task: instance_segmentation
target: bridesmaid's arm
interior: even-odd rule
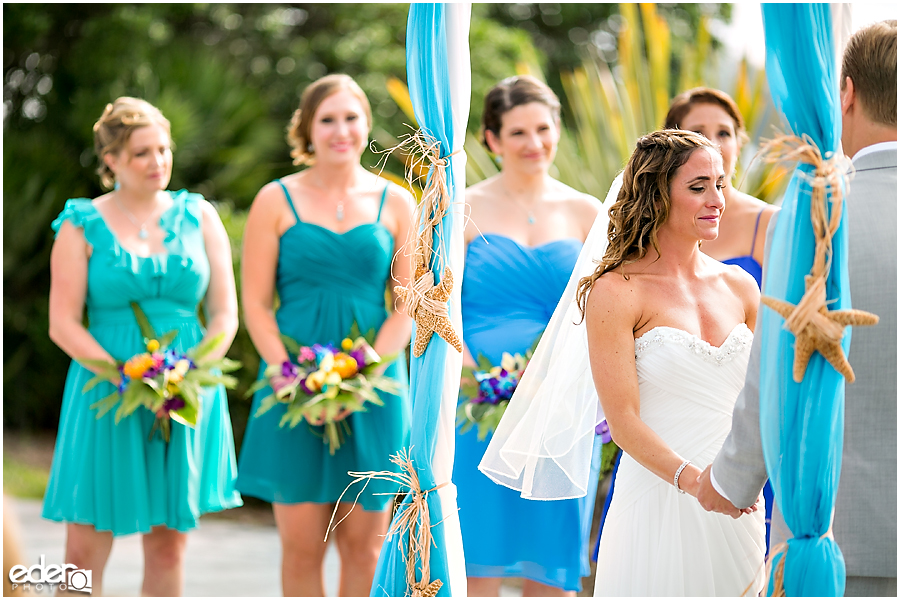
[[[280,221],[285,202],[280,190],[276,190],[276,185],[269,183],[261,189],[250,208],[243,236],[242,258],[241,262],[243,315],[248,332],[257,351],[267,364],[280,364],[288,359],[288,353],[283,344],[273,310],[276,273],[279,253]]]
[[[215,208],[205,200],[200,203],[203,214],[202,228],[205,246],[210,266],[210,279],[205,299],[208,317],[207,330],[204,339],[209,339],[224,333],[223,339],[217,348],[208,355],[213,358],[222,358],[230,347],[238,328],[238,311],[231,248],[227,233]]]
[[[596,281],[588,299],[585,317],[590,361],[593,378],[612,438],[620,448],[644,467],[672,485],[676,471],[687,457],[683,458],[673,451],[640,417],[640,398],[634,351],[634,324],[640,319],[640,311],[635,299],[635,290],[619,274],[611,273]],[[701,469],[691,463],[681,472],[678,485],[686,493],[696,496]]]
[[[411,252],[415,245],[410,239],[414,201],[409,193],[395,186],[391,186],[387,199],[393,223],[392,235],[395,241],[392,271],[395,285],[404,286],[408,285],[411,276],[412,264],[412,256],[406,256],[406,252]],[[389,285],[393,309],[381,327],[376,337],[373,348],[381,357],[393,353],[401,353],[409,345],[412,328],[412,319],[407,315],[405,303],[393,292],[394,285]]]
[[[66,221],[62,225],[52,247],[50,260],[51,280],[49,299],[49,336],[52,341],[73,359],[89,359],[104,360],[114,363],[113,357],[103,348],[83,325],[83,317],[87,288],[88,262],[91,249],[84,236],[83,230]]]

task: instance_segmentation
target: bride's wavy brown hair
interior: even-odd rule
[[[585,312],[588,295],[597,279],[607,272],[637,261],[646,255],[651,245],[659,255],[658,231],[668,218],[671,206],[670,193],[671,182],[678,169],[687,162],[693,152],[701,146],[719,150],[702,135],[694,132],[676,129],[669,129],[650,133],[637,140],[636,147],[623,172],[623,183],[615,202],[609,210],[608,246],[602,259],[591,275],[581,278],[576,293],[576,301],[583,317]]]

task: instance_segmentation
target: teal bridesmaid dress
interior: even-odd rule
[[[152,527],[161,526],[184,532],[196,527],[201,514],[241,506],[241,497],[235,488],[236,470],[234,445],[225,389],[221,385],[210,389],[202,396],[200,417],[194,429],[171,421],[170,442],[164,442],[158,434],[148,439],[155,417],[149,410],[139,409],[116,424],[113,411],[98,419],[91,405],[114,391],[112,384],[102,383],[85,393],[81,391],[93,374],[73,359],[66,380],[57,439],[42,514],[47,519],[94,526],[99,531],[110,531],[115,536],[150,532]],[[158,222],[165,233],[165,252],[141,258],[121,246],[90,199],[71,199],[51,226],[57,233],[65,220],[82,229],[92,251],[88,266],[86,304],[90,334],[116,359],[122,361],[146,349],[129,302],[137,301],[158,333],[179,330],[171,346],[184,351],[197,345],[205,334],[198,318],[198,304],[205,296],[211,273],[202,232],[201,196],[184,191],[170,192],[173,203]]]
[[[377,221],[360,225],[340,234],[326,228],[302,221],[284,184],[278,181],[297,222],[280,237],[275,289],[281,302],[275,316],[280,332],[304,345],[330,342],[337,345],[348,335],[354,320],[362,331],[379,330],[388,315],[385,296],[394,249],[394,238],[379,220],[388,189],[383,191]],[[278,426],[287,405],[280,404],[258,417],[254,416],[262,399],[272,393],[268,386],[255,394],[240,454],[237,486],[241,493],[276,503],[334,503],[352,480],[347,471],[397,471],[388,458],[408,444],[411,411],[407,395],[408,379],[405,358],[402,354],[384,373],[403,384],[404,392],[399,396],[380,394],[384,406],[368,405],[367,411],[351,414],[347,419],[351,432],[333,456],[323,441],[323,427],[302,422],[292,429]],[[379,511],[390,506],[392,496],[378,494],[396,492],[395,485],[381,481],[372,481],[358,501],[364,510]],[[359,488],[349,490],[344,500],[351,503],[356,497]],[[259,378],[267,365],[261,360]]]

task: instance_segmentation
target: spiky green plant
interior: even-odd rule
[[[570,186],[600,198],[604,197],[611,182],[630,156],[638,137],[661,127],[673,94],[700,85],[721,88],[719,58],[714,50],[707,19],[702,19],[693,44],[687,44],[674,70],[669,26],[652,3],[638,4],[620,4],[620,13],[626,25],[619,31],[617,43],[618,60],[612,65],[597,50],[588,49],[581,66],[573,71],[561,74],[565,125],[562,129],[557,155],[551,174]],[[747,169],[763,135],[769,134],[773,115],[765,88],[765,73],[761,70],[753,71],[745,58],[737,63],[734,84],[727,91],[735,100],[744,117],[750,142],[744,145],[736,174],[736,185],[745,192],[771,202],[780,192],[787,180],[784,169],[757,162]],[[466,173],[469,186],[498,172],[497,164],[478,139],[476,132],[468,132],[464,148],[468,156]],[[408,91],[401,81],[394,79],[388,82],[388,92],[408,118],[411,125],[416,126]],[[518,64],[517,71],[543,79],[542,72],[532,62]],[[398,141],[384,132],[377,132],[376,140],[387,148]],[[677,89],[672,88],[672,81],[678,81]]]

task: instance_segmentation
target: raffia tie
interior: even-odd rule
[[[768,589],[768,582],[769,578],[773,578],[773,591],[771,597],[787,597],[784,587],[784,569],[788,546],[786,541],[776,545],[770,549],[769,557],[766,562],[767,572],[767,580],[764,589]],[[830,526],[827,532],[819,537],[822,539],[828,537],[833,539],[833,528]],[[773,565],[774,557],[783,551],[783,553],[777,565]]]
[[[421,307],[425,311],[436,314],[448,314],[449,310],[446,301],[441,301],[427,295],[427,292],[434,288],[434,273],[429,269],[417,280],[411,281],[408,287],[409,293],[406,297],[406,310],[410,317],[415,318],[417,310]]]
[[[417,233],[413,245],[415,271],[407,286],[397,286],[393,289],[406,304],[406,311],[416,322],[416,337],[413,344],[413,356],[418,357],[424,353],[435,332],[458,352],[462,352],[462,344],[450,321],[447,301],[452,290],[453,274],[443,255],[443,219],[450,207],[451,202],[447,180],[446,170],[455,151],[446,157],[440,157],[440,142],[427,132],[420,129],[393,148],[389,149],[388,153],[401,149],[407,151],[412,158],[407,164],[406,179],[411,188],[417,180],[430,173],[431,177],[426,182],[421,199],[415,211],[414,226]],[[430,267],[434,262],[443,273],[443,280],[436,286],[434,275]],[[435,236],[438,243],[434,244]]]
[[[394,495],[403,496],[410,494],[410,501],[399,509],[395,515],[387,535],[389,540],[393,535],[398,535],[398,549],[404,553],[404,537],[408,534],[409,539],[405,554],[407,588],[410,592],[411,597],[434,597],[443,585],[440,580],[430,580],[430,552],[432,545],[437,546],[430,531],[432,526],[426,495],[446,486],[448,481],[423,492],[420,488],[419,479],[407,449],[402,449],[389,460],[402,469],[400,473],[386,471],[374,472],[348,472],[354,479],[341,494],[333,512],[325,539],[350,513],[356,505],[359,498],[371,480],[380,480],[389,481],[401,486],[401,490]],[[341,500],[350,487],[359,482],[365,482],[347,514],[332,527]],[[421,566],[421,577],[417,582],[416,567],[417,560]]]
[[[762,297],[762,303],[776,311],[785,318],[785,328],[796,336],[793,377],[796,382],[802,381],[812,353],[817,350],[851,384],[856,378],[840,344],[847,325],[872,325],[878,322],[878,315],[854,309],[831,311],[827,310],[826,285],[833,256],[833,237],[839,227],[843,205],[842,184],[847,183],[842,161],[835,157],[824,159],[819,149],[809,137],[784,136],[765,142],[760,151],[763,159],[768,162],[795,161],[814,166],[814,173],[802,176],[812,188],[810,216],[815,238],[815,251],[813,265],[805,280],[806,291],[797,306],[768,296]],[[831,194],[831,211],[827,210]]]

